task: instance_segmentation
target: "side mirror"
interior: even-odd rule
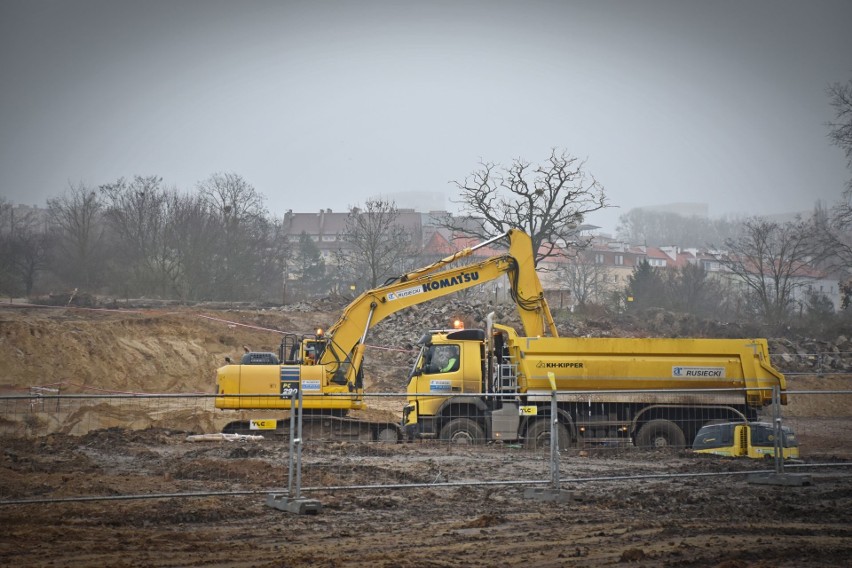
[[[230,356],[225,356],[225,361],[227,364],[231,364],[232,362]]]

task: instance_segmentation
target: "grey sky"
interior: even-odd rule
[[[16,203],[43,205],[74,181],[95,185],[134,175],[161,175],[168,184],[188,191],[215,171],[237,172],[267,197],[271,212],[345,209],[379,193],[436,190],[454,196],[449,180],[462,179],[482,160],[506,163],[517,156],[538,163],[556,146],[587,160],[587,168],[603,185],[615,210],[588,219],[613,230],[618,215],[632,207],[680,201],[710,202],[710,214],[767,214],[810,209],[816,199],[836,201],[850,175],[841,150],[829,144],[825,123],[833,118],[825,87],[852,78],[852,1],[731,1],[445,2],[265,2],[69,0],[56,2],[0,0],[0,194]]]

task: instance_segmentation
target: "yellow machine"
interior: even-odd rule
[[[781,403],[786,404],[785,378],[770,365],[767,343],[765,339],[656,339],[521,337],[510,327],[490,323],[488,330],[436,331],[423,338],[422,349],[411,373],[403,422],[408,437],[473,442],[494,441],[523,442],[533,448],[550,442],[552,377],[557,394],[557,434],[560,446],[630,444],[655,447],[672,446],[685,447],[703,425],[713,421],[754,421],[760,408],[771,403],[774,386],[779,388]],[[441,364],[450,355],[458,362],[447,370]],[[700,389],[716,389],[708,392],[696,392]]]
[[[344,418],[347,411],[364,409],[362,368],[366,337],[369,330],[388,316],[406,308],[508,275],[511,293],[526,331],[530,335],[557,334],[551,313],[547,305],[535,270],[530,237],[520,230],[510,230],[505,234],[468,248],[425,267],[401,276],[385,285],[361,294],[344,311],[337,323],[324,335],[286,336],[278,353],[247,353],[240,364],[230,364],[218,369],[216,408],[237,410],[260,409],[290,409],[293,394],[301,391],[303,408],[309,414],[322,412],[325,422],[335,422],[339,431],[354,436],[385,440],[399,437],[399,424],[363,422]],[[470,255],[473,251],[504,239],[509,239],[508,252],[477,263],[449,268],[450,264]],[[239,432],[265,427],[282,428],[281,421],[267,420],[261,424],[243,421],[230,423],[225,432]]]
[[[701,428],[696,437],[693,444],[693,450],[698,453],[703,453],[734,457],[764,458],[776,456],[776,447],[780,448],[780,455],[785,459],[799,459],[799,451],[797,438],[792,429],[786,426],[780,426],[780,440],[777,431],[771,423],[756,422],[750,423],[734,422],[708,425]]]
[[[362,366],[367,333],[373,326],[402,309],[506,276],[526,335],[520,337],[514,329],[490,322],[487,330],[436,331],[424,336],[422,350],[411,373],[403,419],[404,433],[412,438],[438,438],[455,441],[518,440],[535,447],[550,439],[550,374],[558,391],[557,432],[561,446],[577,443],[633,443],[643,446],[684,446],[704,424],[713,421],[754,421],[758,410],[769,403],[774,386],[781,390],[781,402],[786,404],[784,376],[771,367],[765,339],[643,339],[559,338],[535,268],[531,238],[520,230],[514,230],[409,273],[356,298],[326,335],[286,336],[277,355],[270,353],[248,353],[239,365],[227,365],[218,369],[216,408],[239,410],[290,409],[293,393],[301,393],[306,417],[315,416],[344,436],[393,441],[403,434],[399,424],[360,421],[345,417],[348,411],[364,409]],[[509,251],[477,263],[458,267],[449,266],[482,247],[507,237]],[[265,420],[261,424],[242,421],[232,422],[225,431],[239,432],[257,428],[282,428],[281,421]],[[711,394],[693,392],[708,388],[720,390]],[[677,395],[662,389],[681,389]]]

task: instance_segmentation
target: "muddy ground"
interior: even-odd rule
[[[245,442],[189,442],[186,437],[214,426],[214,419],[164,423],[153,413],[133,422],[134,428],[84,421],[88,427],[63,431],[62,424],[4,414],[0,423],[0,537],[0,566],[218,566],[241,567],[304,566],[623,566],[794,567],[850,565],[852,553],[852,469],[828,465],[852,460],[852,421],[848,396],[793,397],[784,414],[800,434],[804,466],[819,466],[785,471],[811,475],[810,485],[787,487],[752,484],[743,472],[772,466],[678,451],[568,451],[561,458],[562,492],[571,498],[561,503],[525,497],[525,491],[549,487],[547,456],[512,446],[448,447],[437,444],[306,444],[303,455],[305,496],[318,501],[323,509],[316,515],[293,515],[265,505],[267,495],[287,488],[288,444],[274,439]],[[146,310],[134,313],[28,310],[0,309],[0,385],[5,393],[27,393],[32,386],[61,385],[62,392],[210,392],[213,372],[226,354],[238,354],[244,344],[274,346],[266,327],[300,332],[334,319],[321,312],[224,313]],[[410,357],[404,339],[373,355],[373,388],[388,392],[400,389]],[[847,377],[791,377],[789,389],[843,390]],[[379,484],[417,485],[405,488],[351,488]],[[117,497],[169,494],[183,496],[131,499]],[[469,486],[474,480],[493,480],[493,485]],[[67,500],[80,496],[98,497],[90,501]],[[22,499],[37,503],[7,504]]]
[[[265,505],[267,495],[287,488],[287,447],[279,441],[191,444],[183,432],[158,429],[135,431],[115,428],[78,437],[56,434],[36,441],[6,438],[0,467],[2,498],[55,499],[59,502],[0,506],[0,566],[222,566],[245,567],[300,566],[639,566],[794,567],[847,565],[852,555],[852,476],[836,467],[808,469],[813,484],[797,488],[751,484],[741,472],[755,464],[676,451],[569,454],[560,460],[563,479],[600,479],[596,481],[562,483],[561,489],[572,498],[563,504],[526,498],[523,491],[550,488],[545,456],[509,447],[448,448],[430,444],[372,445],[307,445],[304,450],[306,484],[424,484],[408,489],[369,488],[306,491],[323,509],[314,515],[295,515]],[[60,501],[75,495],[117,496],[173,493],[196,497],[80,502]],[[475,487],[464,485],[474,477],[501,479],[514,476],[529,482]],[[810,464],[837,462],[837,457],[807,459]],[[713,472],[728,473],[722,477],[696,477]],[[654,478],[657,473],[674,473],[680,477]],[[645,479],[616,479],[638,473]],[[234,491],[256,492],[242,495],[219,494]]]

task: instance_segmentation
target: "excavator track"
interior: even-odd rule
[[[314,441],[359,441],[393,443],[399,442],[403,439],[402,430],[399,424],[388,422],[377,422],[360,420],[347,417],[308,415],[304,415],[302,421],[302,434],[304,439]],[[266,437],[281,437],[290,438],[290,419],[275,419],[236,421],[228,423],[221,431],[225,434],[260,435]]]

